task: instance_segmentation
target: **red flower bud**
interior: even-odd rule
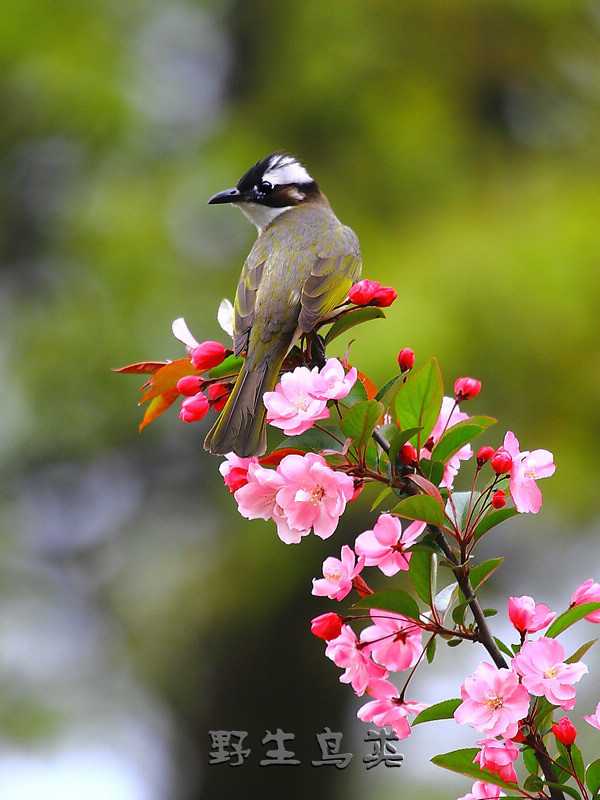
[[[191,349],[190,357],[193,367],[199,371],[204,372],[222,363],[226,356],[227,352],[226,348],[221,343],[214,341],[206,341]]]
[[[314,635],[327,641],[336,638],[340,635],[342,626],[342,618],[337,614],[333,612],[327,612],[315,618],[311,622],[311,631]]]
[[[409,466],[415,466],[418,460],[417,452],[413,445],[407,443],[398,451],[398,456],[402,464]]]
[[[481,382],[472,378],[460,378],[455,381],[454,388],[456,399],[460,402],[464,400],[471,399],[478,395],[481,389]]]
[[[380,287],[380,283],[371,281],[365,279],[358,282],[352,286],[349,292],[349,300],[356,305],[365,305],[373,300],[377,291]]]
[[[407,371],[411,369],[414,365],[415,361],[415,355],[413,350],[409,348],[403,348],[398,354],[397,361],[398,359],[398,364],[402,373]]]
[[[208,394],[213,406],[214,410],[218,413],[222,410],[226,403],[231,391],[231,385],[226,383],[215,383],[208,386]]]
[[[381,287],[377,290],[373,299],[374,305],[380,307],[389,307],[394,302],[397,297],[397,293],[394,288],[385,286],[386,287]]]
[[[497,490],[493,495],[491,500],[491,504],[494,509],[499,509],[503,508],[506,504],[506,492],[502,490]]]
[[[480,467],[494,456],[495,452],[494,448],[490,446],[484,446],[478,451],[477,456],[477,463],[479,467]]]
[[[573,744],[577,735],[577,730],[572,724],[567,716],[565,716],[556,724],[552,726],[552,730],[557,740],[561,742],[564,746],[569,746]]]
[[[188,375],[181,378],[177,383],[176,388],[179,393],[185,396],[192,396],[198,393],[202,388],[203,380],[197,376],[192,375]]]
[[[498,474],[502,474],[510,472],[512,465],[512,457],[505,449],[501,447],[494,454],[490,462],[493,470]]]
[[[209,401],[201,391],[192,397],[187,397],[182,402],[179,418],[186,422],[192,422],[201,420],[207,413],[210,407]]]

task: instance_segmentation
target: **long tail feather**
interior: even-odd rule
[[[263,396],[266,391],[272,391],[276,383],[281,363],[265,364],[254,370],[242,369],[230,397],[213,427],[205,439],[204,448],[215,454],[226,454],[232,452],[243,458],[264,454],[267,445],[265,425],[266,408],[263,403]]]

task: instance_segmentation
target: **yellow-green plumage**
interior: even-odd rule
[[[234,350],[237,356],[246,351],[245,361],[229,400],[205,440],[205,448],[216,454],[234,453],[242,457],[261,455],[266,449],[264,393],[274,389],[283,360],[297,336],[309,332],[345,299],[351,286],[360,277],[361,261],[357,237],[350,229],[339,222],[324,196],[320,192],[317,197],[283,212],[261,232],[245,262],[236,292],[234,324]]]

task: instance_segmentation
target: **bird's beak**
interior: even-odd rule
[[[208,204],[233,203],[242,201],[244,199],[238,188],[232,188],[219,193],[213,196],[208,202]]]

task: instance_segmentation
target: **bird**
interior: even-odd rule
[[[244,458],[263,455],[267,449],[266,410],[262,396],[275,388],[284,359],[295,342],[303,335],[311,335],[316,325],[335,315],[334,309],[344,302],[352,285],[359,280],[361,272],[361,256],[358,238],[353,231],[338,220],[327,199],[302,162],[293,155],[277,151],[260,160],[242,176],[235,187],[214,195],[208,204],[230,204],[240,209],[257,228],[258,236],[244,263],[237,288],[234,306],[233,349],[236,356],[245,355],[244,361],[227,402],[204,442],[205,449],[215,454],[234,454]]]

